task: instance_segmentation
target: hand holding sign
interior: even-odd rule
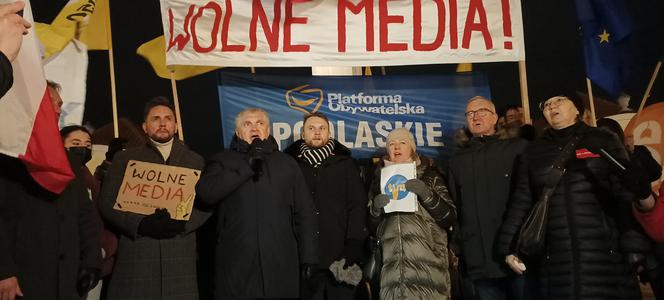
[[[418,196],[420,201],[425,200],[431,197],[432,193],[431,189],[426,185],[426,183],[419,179],[409,179],[405,184],[405,188],[409,191],[414,193]]]
[[[374,198],[372,202],[372,207],[373,215],[377,216],[380,214],[382,209],[388,204],[390,200],[389,196],[388,196],[384,194],[379,194],[374,197]]]
[[[156,209],[154,213],[143,218],[140,223],[137,230],[139,235],[145,236],[157,239],[164,239],[171,238],[184,231],[185,221],[180,221],[172,220],[170,215],[167,210],[162,208],[163,209]]]
[[[187,168],[129,160],[123,181],[120,187],[114,209],[146,215],[151,215],[157,209],[164,209],[169,215],[169,220],[172,216],[175,220],[189,220],[195,199],[195,186],[200,176],[200,171]]]

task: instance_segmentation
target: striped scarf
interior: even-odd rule
[[[335,144],[333,139],[330,139],[326,144],[319,148],[310,148],[305,142],[301,143],[300,148],[300,156],[315,168],[320,166],[324,160],[330,156],[334,150]]]

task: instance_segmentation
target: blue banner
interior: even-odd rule
[[[240,74],[221,72],[219,89],[224,143],[227,148],[235,129],[235,116],[247,107],[257,107],[268,111],[271,124],[271,133],[279,143],[282,150],[300,137],[303,115],[317,111],[325,114],[330,119],[332,136],[352,150],[354,158],[360,159],[374,157],[384,152],[387,136],[392,129],[403,127],[408,128],[415,137],[418,152],[434,158],[445,158],[452,153],[454,145],[454,131],[465,125],[464,111],[467,101],[474,96],[480,95],[491,98],[487,77],[483,74],[427,75],[419,76],[381,76],[359,77],[284,76]]]

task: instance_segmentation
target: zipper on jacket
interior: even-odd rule
[[[404,273],[403,269],[404,255],[403,238],[401,226],[400,213],[398,213],[397,216],[397,224],[399,245],[400,253],[399,252],[400,258],[399,271],[400,277],[399,281],[402,285],[404,282]],[[403,287],[400,288],[401,298],[405,298]]]

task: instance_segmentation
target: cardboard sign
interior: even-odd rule
[[[138,161],[129,160],[119,192],[114,209],[145,215],[153,214],[157,208],[166,208],[172,218],[178,220],[189,220],[193,206],[195,195],[195,186],[200,177],[200,170]]]
[[[414,212],[418,210],[417,200],[417,196],[413,193],[406,190],[405,185],[406,181],[416,178],[416,164],[414,163],[404,163],[396,164],[384,167],[381,171],[381,189],[382,193],[388,195],[391,201],[384,207],[385,213],[398,212]]]

